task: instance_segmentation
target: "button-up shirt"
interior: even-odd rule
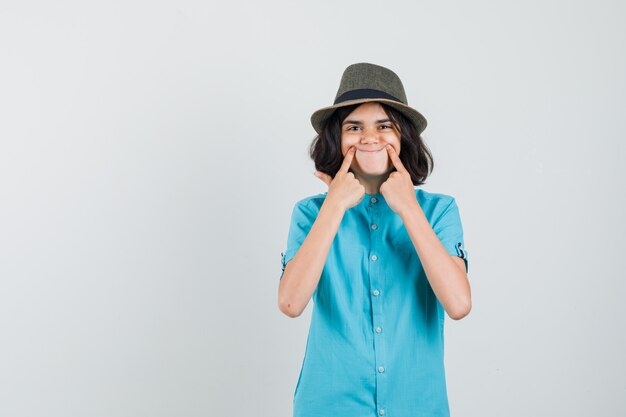
[[[330,249],[318,284],[312,296],[314,306],[303,361],[293,397],[293,417],[368,416],[409,417],[419,416],[438,417],[449,416],[444,364],[444,310],[431,288],[415,248],[401,219],[388,205],[381,193],[371,194],[366,193],[360,203],[346,210]],[[428,192],[416,187],[416,198],[431,226],[448,253],[464,259],[467,271],[468,259],[464,244],[461,220],[455,199],[448,195]],[[301,199],[293,208],[286,249],[281,255],[282,272],[295,255],[309,232],[327,195],[323,193]]]

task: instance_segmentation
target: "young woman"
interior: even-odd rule
[[[278,296],[279,309],[290,318],[299,316],[312,298],[314,305],[304,357],[293,399],[294,417],[359,416],[407,417],[412,416],[449,416],[444,364],[444,314],[455,320],[465,317],[471,309],[471,293],[467,275],[468,263],[459,211],[454,197],[413,187],[423,184],[433,167],[432,157],[420,136],[426,125],[424,117],[408,105],[401,81],[393,71],[375,64],[359,63],[351,65],[345,70],[333,105],[316,111],[310,119],[318,135],[311,144],[310,153],[317,170],[316,175],[329,186],[327,192],[300,199],[293,209],[286,250],[283,254]]]

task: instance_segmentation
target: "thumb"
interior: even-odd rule
[[[325,183],[329,186],[332,179],[329,175],[319,171],[315,171],[314,175],[319,178]]]

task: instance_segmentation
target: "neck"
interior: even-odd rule
[[[379,193],[380,187],[382,183],[386,181],[389,176],[390,172],[380,175],[369,175],[353,172],[355,176],[359,181],[365,188],[365,193],[370,194],[375,194]]]

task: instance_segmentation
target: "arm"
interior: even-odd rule
[[[278,301],[279,309],[286,315],[293,318],[298,317],[306,307],[319,281],[329,251],[342,219],[345,212],[338,204],[334,204],[328,197],[321,206],[320,211],[309,232],[295,256],[286,264],[284,273],[280,281],[278,292]]]
[[[471,311],[471,291],[463,259],[449,254],[431,227],[419,204],[416,200],[412,208],[403,211],[400,215],[416,250],[433,291],[450,317],[455,320],[459,320],[466,316]]]
[[[466,316],[471,311],[471,295],[464,260],[458,257],[450,255],[431,226],[416,198],[415,193],[410,175],[402,163],[398,155],[391,146],[387,145],[387,151],[397,171],[391,173],[386,181],[381,185],[380,189],[390,206],[401,218],[416,250],[432,289],[450,318],[458,320]]]
[[[353,173],[348,171],[356,150],[352,146],[346,153],[342,164],[334,178],[325,173],[317,171],[316,175],[329,186],[328,193],[311,228],[294,256],[285,266],[278,291],[278,304],[280,311],[292,318],[300,315],[308,303],[319,282],[327,256],[346,210],[355,205],[364,197],[365,189],[356,178]]]

